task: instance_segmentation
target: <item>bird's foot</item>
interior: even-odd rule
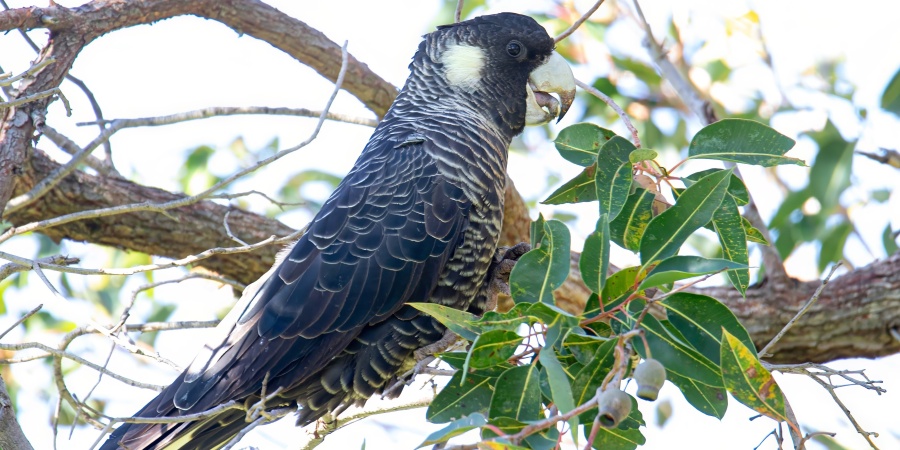
[[[511,247],[502,247],[498,249],[494,259],[494,268],[493,277],[491,281],[490,291],[487,308],[484,311],[490,311],[495,309],[498,303],[498,297],[502,294],[508,296],[510,295],[509,277],[517,261],[526,253],[531,250],[531,245],[526,242],[522,242]]]

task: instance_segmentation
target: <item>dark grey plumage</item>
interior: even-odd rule
[[[428,301],[481,313],[487,300],[490,273],[501,227],[508,145],[525,125],[528,76],[552,57],[554,42],[532,18],[513,14],[498,14],[443,27],[425,37],[410,66],[411,76],[353,167],[311,223],[308,231],[263,278],[246,290],[241,302],[218,329],[218,337],[198,355],[191,367],[135,416],[168,417],[200,412],[232,400],[253,404],[259,397],[265,380],[267,392],[280,392],[266,407],[299,406],[297,424],[306,426],[328,412],[339,412],[384,390],[413,364],[413,351],[441,339],[445,327],[405,303]],[[120,426],[101,449],[208,449],[220,447],[246,425],[244,411],[231,411],[204,422]],[[571,92],[563,94],[563,111],[571,104]]]

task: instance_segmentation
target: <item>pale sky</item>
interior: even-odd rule
[[[86,47],[71,72],[91,86],[108,119],[163,115],[211,106],[280,106],[322,109],[333,85],[268,44],[237,34],[218,23],[187,16],[109,34]],[[900,4],[890,1],[758,1],[687,0],[675,3],[655,0],[641,3],[652,24],[662,30],[666,16],[694,18],[684,34],[689,37],[745,12],[748,4],[758,12],[780,84],[792,87],[813,64],[827,57],[844,60],[844,76],[856,86],[855,104],[870,109],[869,127],[862,131],[844,104],[831,104],[825,109],[802,92],[787,90],[790,101],[819,108],[773,124],[788,136],[821,124],[828,110],[846,137],[863,136],[859,149],[871,151],[877,146],[900,148],[897,117],[874,111],[885,84],[900,66],[900,27],[896,27]],[[402,85],[410,58],[437,11],[439,1],[343,1],[329,3],[330,12],[309,7],[313,2],[284,0],[267,2],[319,30],[339,44],[347,39],[350,52],[391,83]],[[277,136],[283,149],[305,140],[315,123],[311,118],[235,116],[149,129],[123,130],[112,139],[115,165],[125,174],[136,176],[138,181],[170,190],[178,190],[174,168],[187,150],[203,144],[223,149],[240,136],[251,150],[260,149]],[[732,400],[722,423],[692,410],[674,386],[666,385],[659,402],[670,402],[675,412],[663,429],[655,425],[655,404],[641,402],[648,449],[681,449],[753,448],[775,425],[769,419],[748,420],[756,414]],[[328,122],[314,143],[233,187],[233,191],[255,189],[275,195],[288,174],[308,167],[339,174],[347,172],[372,131],[366,127]],[[839,390],[840,395],[866,429],[879,432],[882,448],[900,448],[899,404],[900,356],[874,361],[842,361],[831,364],[834,368],[866,369],[870,378],[885,380],[886,396],[850,387]],[[432,431],[443,427],[424,422],[424,409],[382,416],[350,426],[327,438],[321,449],[359,448],[364,440],[368,449],[413,448]],[[839,431],[837,439],[850,448],[866,448],[825,392],[811,381],[795,376],[777,378],[806,431]],[[12,367],[23,388],[19,401],[21,422],[36,449],[52,448],[49,417],[56,400],[47,365],[37,362]],[[542,143],[527,156],[512,155],[509,170],[525,198],[543,198],[557,186],[546,186],[544,167],[566,180],[580,170],[558,157],[551,144]],[[156,298],[182,305],[172,320],[203,320],[211,318],[232,302],[228,290],[214,290],[209,282],[189,282],[156,289]],[[95,138],[96,128],[75,126],[76,122],[93,120],[92,111],[77,88],[67,83],[62,86],[74,110],[74,117],[66,119],[60,101],[53,104],[47,122],[82,145]],[[853,217],[877,257],[883,257],[879,236],[887,220],[900,228],[900,202],[895,195],[890,204],[856,209]],[[288,419],[256,430],[241,443],[265,449],[295,448],[303,433]],[[105,379],[95,397],[111,400],[109,414],[130,415],[154,394]],[[209,331],[178,331],[157,340],[161,353],[185,366]],[[142,380],[164,385],[175,376],[174,370],[141,363],[118,351],[109,368]],[[0,67],[18,74],[35,56],[14,31],[0,36]],[[859,193],[874,187],[897,188],[896,174],[857,157],[854,178]],[[29,290],[6,293],[7,323],[51,296],[34,278]],[[68,441],[69,428],[61,427],[57,444],[60,449],[89,449],[99,432],[79,426]],[[794,275],[808,280],[819,276],[814,270],[815,247],[806,246],[791,259],[789,269]],[[641,32],[631,25],[612,27],[605,38],[619,47],[640,49]],[[331,111],[372,118],[372,114],[349,94],[341,92]],[[109,262],[85,245],[67,243],[65,250],[82,259],[84,267],[99,267]],[[491,12],[544,10],[549,2],[491,1]],[[75,392],[84,396],[96,380],[96,373],[83,367],[66,380]],[[101,363],[109,347],[101,338],[82,338],[77,347]],[[762,173],[748,169],[748,186],[757,198],[772,198]],[[29,257],[35,246],[25,238],[5,243],[2,250]],[[859,243],[851,241],[847,256],[860,266],[874,260]],[[232,172],[231,159],[214,156],[210,169],[219,174]],[[815,148],[802,140],[790,155],[811,160]],[[587,217],[583,222],[593,224],[594,207],[560,209]],[[309,217],[289,213],[281,218],[292,227],[301,227]],[[801,185],[808,169],[786,169],[785,174]],[[748,84],[776,85],[752,73],[744,75]],[[760,202],[764,215],[770,215],[779,204]],[[20,342],[21,329],[5,337],[3,342]],[[589,78],[592,67],[579,67],[575,76]],[[304,191],[304,195],[325,196],[324,188]],[[47,345],[55,345],[59,337],[38,336]],[[30,33],[40,43],[46,39],[43,29]],[[125,296],[141,283],[134,280],[122,291]],[[32,2],[11,0],[10,7],[26,6]],[[157,273],[157,279],[176,277],[177,273]],[[723,98],[737,98],[739,93],[723,91]],[[777,448],[771,438],[760,449]],[[737,56],[743,49],[737,44],[729,49]],[[58,1],[67,7],[80,4],[76,1]],[[40,147],[49,150],[53,145],[42,140]],[[572,246],[580,248],[581,238],[576,236]],[[582,10],[593,2],[577,1]],[[551,215],[555,209],[542,207],[540,211]],[[711,42],[711,52],[724,43]],[[418,392],[420,382],[406,390]],[[627,252],[615,254],[627,262]],[[150,307],[138,305],[138,315]],[[578,225],[583,237],[588,226]]]

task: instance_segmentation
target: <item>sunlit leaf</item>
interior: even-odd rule
[[[466,417],[452,421],[448,426],[432,433],[426,438],[424,442],[416,448],[420,448],[444,442],[454,437],[487,424],[487,419],[481,413],[475,413]]]
[[[726,195],[718,209],[714,214],[712,223],[723,251],[724,258],[744,266],[735,270],[729,270],[726,275],[734,286],[743,296],[749,286],[749,256],[746,233],[741,216],[734,198]]]
[[[658,304],[666,308],[668,320],[694,348],[711,360],[715,364],[719,364],[722,334],[723,329],[729,332],[747,346],[755,348],[752,340],[749,334],[731,310],[719,301],[709,296],[684,292],[680,292],[671,295]]]
[[[785,402],[782,392],[769,371],[760,363],[755,352],[751,351],[742,341],[727,331],[723,331],[723,337],[721,351],[721,362],[725,386],[735,399],[760,413],[778,421],[787,421],[785,414]]]
[[[770,244],[765,238],[760,230],[752,226],[750,222],[747,218],[742,216],[742,225],[744,229],[746,236],[748,242],[752,242],[768,246]]]
[[[540,353],[538,358],[546,372],[551,392],[551,398],[553,402],[557,407],[560,413],[566,413],[575,408],[571,386],[569,378],[556,356],[555,352],[551,349],[546,347]],[[577,415],[568,421],[571,430],[576,430],[579,424]]]
[[[686,256],[673,256],[662,261],[650,271],[638,287],[639,290],[660,286],[681,280],[728,270],[744,268],[748,266],[723,259],[710,259],[697,256]]]
[[[727,392],[724,386],[710,386],[693,379],[682,376],[675,372],[667,371],[667,379],[679,388],[685,398],[694,408],[703,413],[721,420],[725,415],[728,405]]]
[[[882,243],[884,248],[887,255],[892,255],[898,251],[898,247],[895,236],[890,224],[888,224],[882,234]]]
[[[665,367],[667,371],[675,372],[709,385],[721,385],[721,373],[717,365],[704,355],[672,336],[666,329],[654,316],[646,314],[640,326],[645,330],[645,336],[653,357],[661,362]],[[636,349],[644,358],[648,357],[642,345],[635,345]],[[638,306],[641,302],[633,301],[631,305]]]
[[[653,216],[652,208],[655,195],[648,190],[637,188],[634,194],[629,195],[619,215],[609,225],[611,240],[623,248],[637,252],[640,248],[640,241]]]
[[[526,365],[511,368],[501,374],[497,382],[498,389],[495,390],[490,402],[489,417],[507,417],[522,422],[540,419],[541,409],[541,398],[538,369],[533,365]]]
[[[493,366],[507,361],[515,352],[517,346],[522,341],[522,337],[515,332],[503,330],[493,330],[480,335],[473,343],[469,353],[469,357],[466,366],[463,368],[464,372],[468,372],[468,368],[481,369]]]
[[[522,256],[515,265],[510,276],[510,289],[513,300],[517,303],[532,303],[539,302],[553,304],[553,290],[561,286],[568,276],[570,261],[570,237],[568,227],[564,224],[556,220],[549,220],[544,225],[544,235],[540,245]]]
[[[459,419],[475,412],[487,412],[493,393],[493,383],[496,379],[473,373],[467,375],[463,383],[462,374],[459,370],[451,378],[445,387],[440,390],[426,411],[426,419],[433,423],[444,423]]]
[[[633,151],[629,154],[629,161],[633,164],[640,163],[638,162],[653,160],[658,157],[658,153],[655,150],[640,148]]]
[[[597,161],[597,154],[599,149],[610,139],[616,135],[612,131],[605,129],[591,123],[580,123],[568,127],[562,130],[554,141],[556,147],[561,156],[567,160],[581,166],[588,166]]]
[[[597,193],[595,181],[596,162],[586,168],[574,178],[564,184],[555,191],[546,199],[541,203],[546,204],[555,205],[569,203],[589,202],[597,200]]]
[[[651,220],[641,240],[640,252],[641,261],[644,266],[650,263],[664,259],[677,253],[684,242],[692,233],[709,222],[724,198],[728,185],[728,178],[731,174],[731,170],[724,170],[705,177],[684,191],[673,206]]]
[[[473,314],[453,308],[433,303],[409,303],[407,304],[429,315],[451,330],[465,339],[473,342],[478,336],[478,332],[477,328],[469,323],[479,318]]]
[[[614,220],[623,208],[631,188],[632,182],[632,164],[629,159],[629,155],[635,148],[631,142],[619,136],[614,136],[601,147],[598,156],[598,163],[595,178],[598,199],[600,207],[600,214],[608,214],[609,220]]]
[[[607,215],[601,213],[594,231],[586,238],[583,251],[579,262],[579,266],[582,278],[588,288],[595,293],[601,293],[606,282],[609,265],[609,251],[610,235],[609,224],[607,220]]]
[[[688,153],[689,159],[702,158],[765,166],[766,167],[784,164],[805,165],[803,160],[782,156],[795,145],[794,140],[783,135],[771,128],[758,122],[742,119],[724,119],[705,127],[696,134],[690,144]]]

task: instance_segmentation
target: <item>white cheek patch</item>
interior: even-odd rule
[[[443,53],[441,59],[445,69],[445,75],[450,83],[467,91],[474,91],[482,78],[482,73],[485,63],[485,56],[481,48],[460,44],[456,44],[448,47]]]

